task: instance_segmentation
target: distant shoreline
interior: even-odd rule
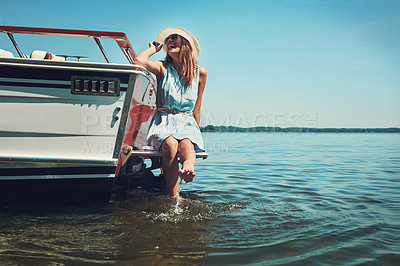
[[[400,133],[400,128],[313,128],[291,127],[286,128],[276,127],[249,127],[247,128],[231,126],[220,126],[208,125],[204,127],[200,127],[201,132],[252,132],[250,133],[259,132],[281,132],[286,133],[284,132],[305,133]]]

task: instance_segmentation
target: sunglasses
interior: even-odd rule
[[[172,34],[166,38],[164,42],[164,44],[168,44],[167,43],[170,38],[173,40],[176,40],[178,38],[178,34]]]

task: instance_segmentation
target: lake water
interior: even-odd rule
[[[99,205],[56,206],[44,205],[25,207],[2,206],[0,210],[0,264],[39,264],[58,265],[69,264],[176,265],[185,264],[215,265],[219,264],[240,265],[313,264],[348,265],[361,264],[400,265],[400,134],[250,133],[203,133],[204,139],[210,155],[208,160],[197,160],[197,176],[193,183],[182,185],[180,194],[187,200],[175,202],[161,195],[138,189],[133,191],[130,200]]]

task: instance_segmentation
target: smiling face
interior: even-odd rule
[[[179,73],[180,76],[184,77],[183,85],[186,86],[190,85],[194,78],[195,74],[196,62],[197,62],[193,54],[193,50],[191,46],[189,41],[183,37],[177,34],[172,34],[166,38],[164,42],[164,46],[166,49],[167,55],[164,62],[168,65],[170,64],[174,64],[174,66]]]
[[[168,53],[169,54],[179,54],[181,48],[182,42],[182,37],[176,34],[172,34],[165,39],[164,45],[166,45]]]

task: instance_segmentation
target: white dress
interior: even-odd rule
[[[172,63],[166,66],[164,74],[157,87],[157,108],[166,108],[172,110],[185,111],[188,113],[176,113],[178,114],[157,111],[154,117],[147,136],[147,144],[154,147],[155,150],[160,150],[164,140],[170,136],[172,136],[179,141],[187,138],[193,143],[196,150],[198,151],[203,150],[204,145],[200,130],[192,114],[198,95],[199,71],[197,67],[195,78],[192,83],[186,87],[182,86],[181,80]]]

